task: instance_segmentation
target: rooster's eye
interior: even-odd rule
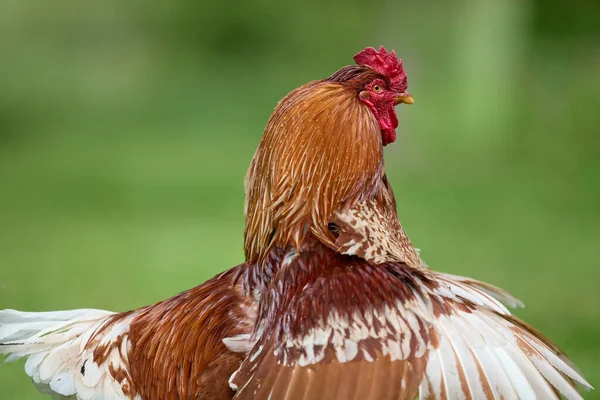
[[[379,92],[381,91],[381,87],[378,85],[374,85],[372,89],[373,89],[374,92]]]

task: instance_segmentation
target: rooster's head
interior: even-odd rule
[[[329,81],[342,83],[352,88],[357,93],[359,100],[371,110],[378,122],[382,133],[382,144],[386,145],[395,141],[398,122],[394,106],[401,103],[410,104],[414,102],[412,97],[407,91],[407,77],[402,65],[402,60],[396,57],[395,51],[388,53],[382,45],[378,51],[371,47],[365,49],[355,55],[354,59],[358,66],[349,66],[341,69],[330,77]]]

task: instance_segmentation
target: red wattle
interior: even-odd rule
[[[382,142],[383,146],[385,146],[389,144],[394,142],[396,139],[396,133],[394,129],[391,129],[387,130],[382,130]]]
[[[384,146],[388,144],[393,143],[396,139],[396,134],[395,130],[398,125],[398,119],[394,108],[392,107],[387,113],[379,115],[378,120],[381,129],[382,135],[382,142]]]

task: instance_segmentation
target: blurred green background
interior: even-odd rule
[[[385,149],[387,169],[398,198],[400,218],[426,261],[435,269],[472,276],[507,288],[528,306],[515,312],[565,348],[593,385],[600,387],[600,31],[597,1],[528,0],[400,1],[311,1],[286,4],[272,0],[223,2],[122,0],[44,2],[4,0],[0,3],[0,308],[47,310],[89,307],[116,310],[135,308],[167,298],[242,261],[243,177],[275,102],[290,90],[310,80],[323,78],[352,61],[352,55],[364,47],[384,45],[402,55],[416,105],[399,107],[399,141]],[[21,364],[0,366],[1,399],[40,399]],[[586,398],[600,398],[598,391],[586,394]]]

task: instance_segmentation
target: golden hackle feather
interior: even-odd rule
[[[245,215],[246,220],[245,241],[246,262],[251,263],[262,261],[274,244],[284,247],[291,245],[299,249],[307,234],[311,233],[325,243],[333,245],[335,238],[328,228],[329,221],[334,211],[346,209],[357,202],[369,199],[379,189],[383,167],[381,137],[377,123],[369,109],[357,100],[356,93],[339,84],[316,80],[293,91],[280,101],[268,123],[247,175]]]

